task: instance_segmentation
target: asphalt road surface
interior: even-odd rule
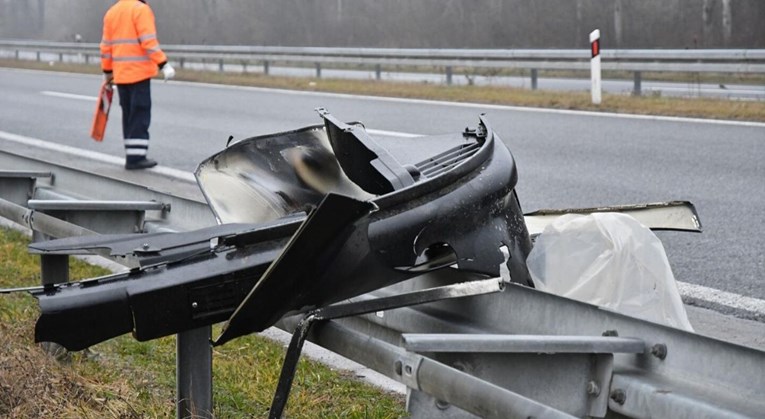
[[[371,133],[395,148],[416,144],[415,135],[450,133],[476,125],[479,113],[486,113],[495,130],[513,152],[520,173],[517,189],[524,211],[546,208],[582,207],[689,199],[696,205],[704,230],[702,234],[659,232],[678,282],[685,283],[684,300],[724,313],[765,322],[765,124],[636,116],[340,95],[156,81],[152,84],[154,107],[149,154],[163,165],[192,172],[198,162],[224,147],[230,134],[236,139],[294,129],[323,122],[313,110],[322,106],[343,121],[362,121]],[[6,133],[35,138],[123,157],[119,108],[116,103],[104,143],[95,143],[88,135],[95,99],[101,80],[99,76],[0,69],[0,136]]]

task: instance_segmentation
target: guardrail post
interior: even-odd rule
[[[452,83],[453,74],[453,70],[452,66],[446,66],[446,83],[447,85],[451,85]]]
[[[634,80],[633,95],[637,96],[641,96],[642,92],[641,83],[642,76],[640,71],[635,71],[634,74]]]
[[[185,58],[181,57],[179,61],[179,65],[181,69],[183,69],[185,65]]]
[[[220,59],[219,62],[219,71],[222,72],[224,71],[224,63],[223,59]]]
[[[19,60],[20,52],[19,50],[15,50],[15,60]]]
[[[59,53],[59,62],[63,63],[64,62],[63,53]]]
[[[40,256],[41,262],[41,285],[46,286],[69,282],[69,255],[46,255],[44,254]],[[36,231],[34,235],[40,235]]]
[[[41,61],[41,53],[42,52],[38,51],[36,53],[36,61]]]
[[[89,54],[84,54],[85,63],[86,65],[89,64]]]
[[[264,60],[263,63],[263,71],[264,75],[269,75],[270,69],[270,63],[268,60]]]
[[[211,326],[207,326],[179,333],[176,337],[176,387],[177,405],[176,417],[180,419],[193,417],[203,419],[212,418],[212,348],[210,344],[211,334]]]
[[[531,89],[533,90],[537,90],[538,84],[538,70],[536,69],[531,69]]]
[[[247,73],[247,71],[248,61],[244,60],[242,62],[242,66],[243,68],[242,73]]]
[[[41,280],[42,287],[51,287],[56,284],[65,283],[69,282],[69,255],[52,255],[40,254]],[[58,360],[64,360],[69,359],[69,352],[62,346],[54,342],[40,342],[40,346],[46,353]],[[45,234],[33,230],[33,241],[37,242],[49,239]]]
[[[321,78],[321,64],[317,62],[318,63],[315,63],[316,72],[316,76],[317,78]]]
[[[376,64],[375,68],[376,80],[381,80],[381,66],[380,64]]]

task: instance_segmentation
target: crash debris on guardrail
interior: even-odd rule
[[[473,330],[504,330],[483,309],[495,306],[507,311],[506,321],[529,321],[501,301],[537,288],[620,312],[595,311],[555,295],[552,305],[533,307],[551,313],[566,307],[600,324],[655,331],[652,336],[624,339],[608,336],[528,336],[522,340],[505,334],[426,337],[409,334],[402,344],[406,351],[386,343],[375,344],[377,356],[394,357],[389,374],[414,390],[441,397],[473,414],[483,414],[487,404],[498,403],[499,417],[513,410],[566,415],[560,411],[482,380],[463,383],[485,387],[486,399],[442,393],[440,388],[465,374],[412,352],[471,351],[482,366],[483,351],[510,353],[631,353],[635,364],[645,366],[645,346],[657,336],[693,336],[662,247],[650,229],[701,230],[694,207],[684,200],[654,204],[522,212],[515,188],[518,176],[513,156],[482,114],[476,127],[453,134],[415,138],[399,150],[384,148],[358,122],[342,123],[323,108],[318,110],[324,124],[237,141],[200,163],[194,175],[219,225],[188,232],[72,237],[30,244],[30,251],[45,255],[65,255],[88,251],[131,260],[133,268],[127,272],[78,282],[23,289],[38,298],[41,312],[34,335],[38,342],[57,342],[70,350],[79,350],[128,332],[141,341],[188,331],[226,321],[224,329],[210,344],[218,345],[277,324],[290,324],[295,331],[272,407],[272,417],[279,417],[286,403],[297,357],[313,323],[365,314],[384,316],[391,310],[440,302],[447,304],[420,325],[468,322]],[[599,391],[614,375],[612,358],[597,358],[599,367],[585,371],[599,376],[598,390],[562,410],[580,416],[605,417],[610,393]],[[401,326],[395,333],[436,333],[428,328]],[[420,367],[434,374],[431,383],[415,374]],[[478,306],[454,301],[493,297]],[[425,288],[408,288],[424,278]],[[434,321],[438,313],[451,313],[448,318]],[[532,301],[542,295],[535,292],[524,297]],[[573,330],[560,330],[557,334],[574,335]],[[453,312],[454,307],[471,308],[464,312]],[[524,322],[522,331],[537,327]],[[388,289],[382,296],[364,297]]]

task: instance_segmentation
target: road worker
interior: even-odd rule
[[[149,128],[151,117],[151,101],[150,80],[161,70],[165,80],[173,78],[176,70],[168,63],[166,56],[160,47],[157,36],[153,11],[144,0],[118,0],[107,12],[104,17],[102,40],[100,44],[102,68],[106,81],[117,86],[122,115],[122,123],[126,160],[125,168],[130,170],[151,168],[157,164],[155,160],[147,158],[149,139]]]

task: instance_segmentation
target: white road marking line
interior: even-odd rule
[[[86,158],[101,162],[122,166],[126,163],[124,157],[118,157],[85,149],[73,147],[34,138],[19,135],[3,131],[0,131],[0,138],[28,146],[36,147],[45,149],[55,153],[63,153]],[[166,176],[182,180],[197,183],[193,173],[168,167],[158,166],[147,170],[162,174]]]
[[[758,314],[765,314],[765,300],[758,299],[703,286],[677,281],[678,288],[682,296],[688,297]],[[25,145],[43,148],[51,151],[72,154],[112,164],[123,165],[125,159],[105,154],[59,144],[6,132],[0,130],[0,138]],[[196,182],[193,173],[166,167],[156,167],[150,170],[184,180]],[[408,133],[398,133],[390,131],[381,131],[377,134],[408,137],[415,137],[419,135]]]
[[[374,135],[388,136],[395,137],[410,138],[414,138],[423,136],[422,134],[418,134],[408,133],[393,131],[382,130],[372,129],[366,129],[367,132]]]
[[[49,96],[65,98],[71,99],[91,101],[95,102],[98,98],[95,96],[88,96],[66,93],[62,92],[48,91],[41,91],[40,93],[44,95]]]
[[[60,152],[68,154],[72,154],[107,163],[116,164],[124,164],[124,159],[110,155],[89,150],[69,146],[52,142],[2,131],[0,131],[0,138],[10,141],[29,146],[41,148],[55,152]]]
[[[682,297],[688,297],[729,307],[759,314],[765,314],[765,300],[748,297],[699,285],[677,281],[678,288]]]

